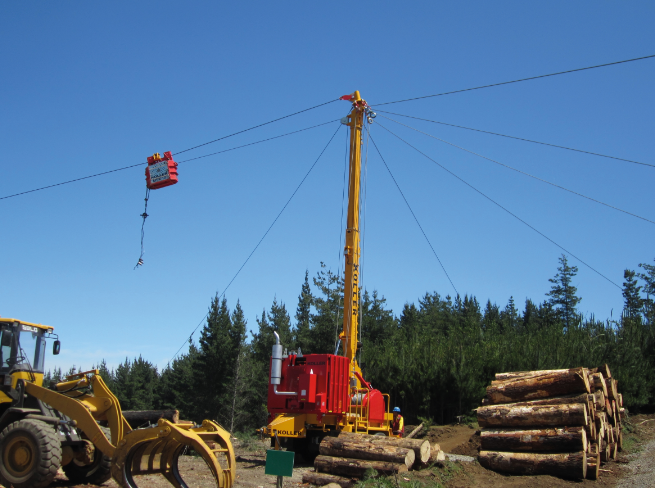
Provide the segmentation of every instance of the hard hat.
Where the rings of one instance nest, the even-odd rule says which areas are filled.
[[[400,413],[400,408],[398,407],[394,407],[393,412],[394,413]]]

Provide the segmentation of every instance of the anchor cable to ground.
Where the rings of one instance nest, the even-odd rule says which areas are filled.
[[[623,158],[593,152],[554,144],[518,137],[464,126],[437,121],[413,116],[396,113],[382,110],[378,110],[378,112],[414,119],[441,125],[463,129],[503,137],[531,143],[538,144],[581,153],[631,163],[655,168],[655,164],[651,164]]]
[[[441,164],[423,152],[389,129],[378,123],[378,125],[398,139],[453,176],[470,188],[528,227],[541,236],[577,260],[585,266],[621,290],[623,288],[596,269],[546,235],[527,222],[487,195]]]
[[[495,160],[440,138],[390,118],[382,115],[386,119],[422,134],[469,153],[491,162],[552,186],[563,190],[591,201],[610,208],[653,224],[655,224],[655,221],[646,218],[598,200],[544,179]]]

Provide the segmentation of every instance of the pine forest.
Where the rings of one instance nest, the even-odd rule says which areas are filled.
[[[517,305],[511,296],[504,307],[472,296],[454,297],[428,292],[415,303],[406,303],[398,314],[388,309],[382,293],[365,291],[361,297],[361,324],[362,344],[360,363],[368,380],[378,389],[391,395],[392,406],[400,406],[409,423],[421,419],[442,424],[450,422],[457,416],[473,416],[472,409],[479,407],[487,386],[497,372],[587,367],[608,364],[622,391],[624,403],[631,412],[652,411],[655,406],[655,264],[640,264],[637,271],[625,270],[623,286],[624,309],[617,317],[602,319],[580,314],[575,278],[577,270],[563,254],[544,301],[529,300]],[[210,301],[208,317],[197,341],[190,341],[187,353],[182,355],[161,371],[144,357],[128,359],[114,369],[109,369],[103,359],[96,367],[126,410],[177,409],[183,419],[199,421],[206,418],[215,419],[232,432],[252,431],[267,424],[266,402],[270,353],[275,330],[288,350],[301,349],[303,353],[334,353],[342,319],[342,279],[322,265],[312,280],[306,271],[295,311],[274,299],[271,307],[262,311],[251,333],[238,300],[230,307],[226,298],[215,297]],[[59,368],[46,374],[46,384],[74,371],[64,373]]]

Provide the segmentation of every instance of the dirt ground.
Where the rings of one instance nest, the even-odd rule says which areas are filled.
[[[587,487],[620,488],[627,487],[644,488],[655,487],[655,468],[651,460],[655,458],[655,415],[638,415],[629,419],[634,431],[624,437],[624,452],[620,454],[619,459],[603,466],[599,481],[572,481],[545,475],[539,476],[509,476],[486,470],[476,462],[449,462],[442,468],[435,467],[403,474],[397,486],[401,488],[470,488],[477,487],[544,488]],[[269,488],[275,486],[275,478],[264,474],[265,454],[268,443],[249,442],[243,445],[238,439],[234,443],[237,459],[237,476],[235,488]],[[447,453],[476,456],[479,448],[479,435],[474,428],[464,425],[434,426],[420,436],[440,445],[443,451]],[[180,461],[180,472],[190,488],[211,488],[215,486],[208,469],[201,459],[185,455]],[[313,469],[311,465],[301,464],[294,467],[293,477],[284,479],[284,488],[298,488],[310,485],[302,485],[302,474]],[[166,488],[172,486],[159,475],[148,475],[136,478],[140,488]],[[51,486],[56,487],[80,488],[87,485],[69,484],[62,472]],[[119,488],[113,480],[104,484],[105,488]]]

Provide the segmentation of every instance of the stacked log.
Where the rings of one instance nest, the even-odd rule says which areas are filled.
[[[581,368],[503,373],[498,373],[488,388],[482,407],[477,409],[478,424],[482,427],[481,438],[480,464],[493,470],[519,474],[551,474],[569,478],[597,479],[601,464],[615,459],[622,446],[621,423],[625,415],[616,379],[612,378],[609,367],[605,365],[594,369]]]
[[[303,482],[315,484],[325,481],[336,482],[344,488],[352,484],[352,479],[357,478],[361,479],[367,470],[373,469],[382,474],[388,475],[400,473],[425,465],[431,462],[442,462],[444,458],[443,454],[439,457],[439,446],[435,444],[436,450],[431,447],[428,440],[379,436],[345,432],[341,432],[338,437],[329,436],[324,438],[319,446],[319,455],[314,461],[315,472],[303,475]]]

